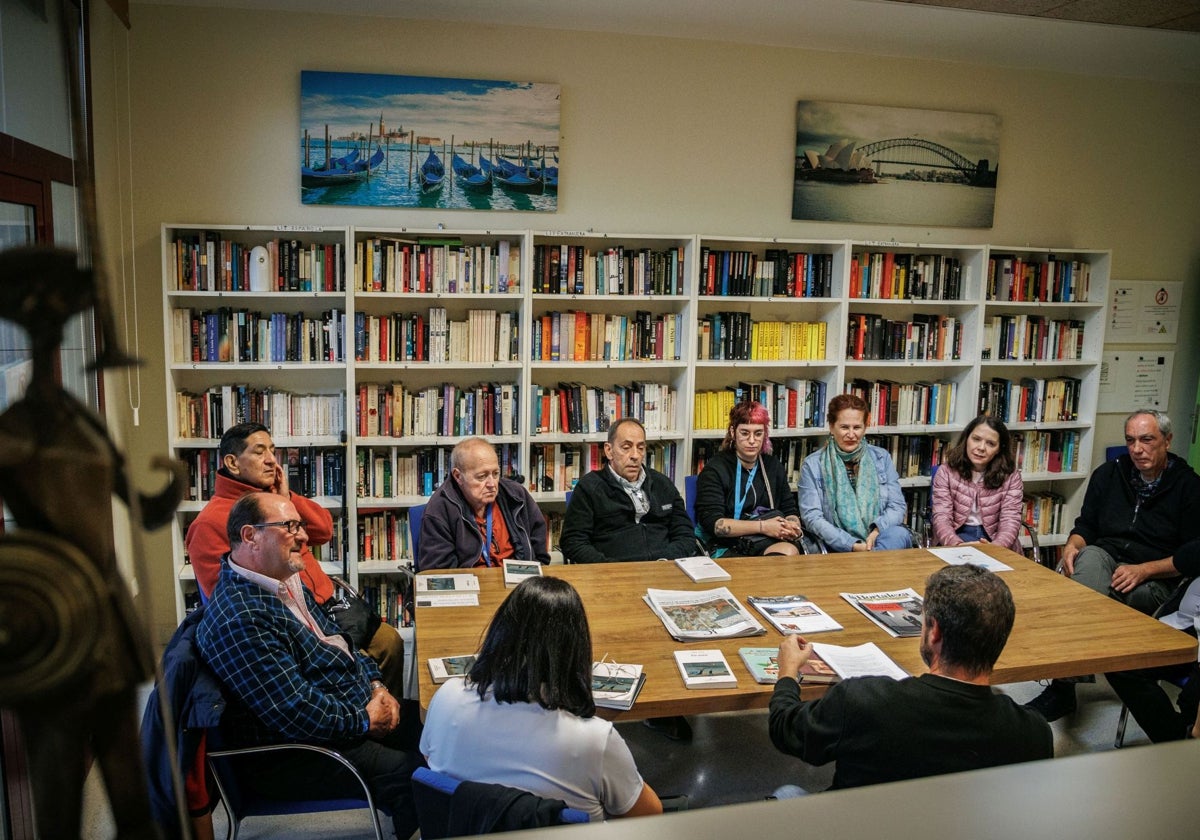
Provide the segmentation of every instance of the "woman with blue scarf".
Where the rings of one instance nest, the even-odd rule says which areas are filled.
[[[802,466],[799,490],[801,516],[806,536],[820,540],[830,552],[841,552],[902,549],[911,547],[910,533],[905,525],[906,503],[900,487],[898,474],[888,451],[864,442],[869,410],[866,402],[854,394],[841,394],[831,399],[827,413],[831,439],[826,445],[806,458]]]

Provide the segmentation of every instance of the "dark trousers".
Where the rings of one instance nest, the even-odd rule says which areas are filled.
[[[1200,673],[1196,662],[1177,665],[1110,673],[1105,675],[1113,689],[1148,736],[1155,743],[1183,739],[1187,730],[1195,720],[1200,699]],[[1164,680],[1178,684],[1187,679],[1179,696],[1179,710],[1174,707],[1159,681]]]

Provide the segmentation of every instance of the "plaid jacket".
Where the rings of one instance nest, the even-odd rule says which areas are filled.
[[[289,742],[344,743],[360,741],[365,735],[369,721],[366,709],[371,694],[370,681],[380,678],[378,668],[370,659],[355,650],[352,657],[322,641],[302,624],[275,595],[234,573],[224,557],[220,577],[195,636],[202,657],[224,684],[231,701],[222,722],[223,732],[237,745]],[[338,634],[338,627],[317,606],[307,589],[303,590],[310,612],[326,634]]]

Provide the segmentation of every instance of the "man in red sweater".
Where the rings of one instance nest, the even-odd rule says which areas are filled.
[[[275,448],[269,430],[260,423],[243,423],[231,427],[222,436],[218,452],[220,461],[212,498],[188,528],[186,539],[187,552],[198,584],[206,598],[210,597],[219,577],[222,557],[231,549],[225,532],[229,513],[235,502],[248,492],[265,491],[288,497],[303,521],[308,540],[302,551],[305,567],[299,575],[320,606],[337,600],[334,584],[313,555],[309,545],[323,545],[333,537],[333,522],[330,512],[313,501],[289,490],[287,470],[275,458]],[[403,697],[403,640],[391,625],[382,621],[363,649],[378,665],[384,682],[395,697]]]

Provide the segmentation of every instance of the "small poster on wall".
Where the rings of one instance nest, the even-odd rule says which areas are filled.
[[[334,72],[301,71],[300,146],[301,200],[306,204],[555,212],[557,208],[559,169],[559,86],[552,84]]]
[[[992,115],[801,100],[797,106],[792,219],[796,220],[923,225],[971,228],[992,228],[998,169],[1000,118]]]

